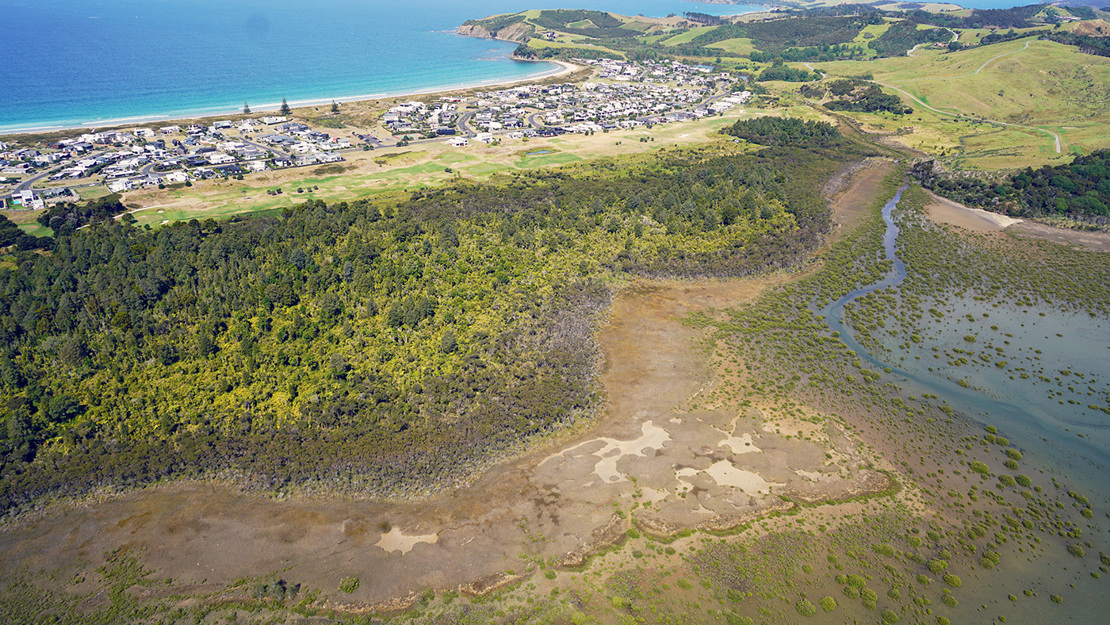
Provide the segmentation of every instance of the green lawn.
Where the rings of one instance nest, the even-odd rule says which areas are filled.
[[[747,56],[757,49],[750,38],[732,38],[712,44],[706,47],[720,50],[731,55],[742,56]]]
[[[37,222],[28,222],[30,223],[19,224],[19,228],[28,234],[37,237],[52,237],[54,233],[52,229],[42,225]]]
[[[514,167],[521,169],[529,169],[552,165],[558,165],[584,160],[580,157],[572,154],[560,153],[556,154],[549,154],[526,157],[522,158],[514,163]]]
[[[667,46],[673,46],[688,43],[698,36],[716,28],[716,26],[708,26],[704,27],[695,27],[690,29],[685,32],[665,40],[662,43]]]
[[[884,22],[883,24],[869,25],[865,26],[854,39],[853,42],[865,44],[870,41],[876,40],[889,29],[891,22]],[[866,37],[865,35],[871,35],[870,37]]]

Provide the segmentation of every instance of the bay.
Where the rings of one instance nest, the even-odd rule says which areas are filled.
[[[535,8],[566,7],[564,0],[490,0],[462,3],[439,0],[413,0],[402,3],[384,0],[246,0],[230,3],[214,0],[0,0],[0,31],[6,44],[0,51],[0,132],[213,114],[240,110],[245,102],[254,110],[275,109],[283,97],[292,103],[396,94],[525,78],[554,70],[555,64],[512,61],[513,43],[461,37],[453,32],[464,20]],[[716,14],[735,14],[761,9],[753,6],[705,4],[675,0],[589,0],[587,7],[625,14],[655,16],[694,11]]]

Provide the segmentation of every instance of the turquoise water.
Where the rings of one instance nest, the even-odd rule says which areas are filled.
[[[383,0],[238,0],[0,0],[0,34],[0,132],[116,122],[135,118],[169,118],[240,110],[246,101],[255,110],[275,109],[283,97],[294,103],[393,94],[522,78],[554,70],[554,64],[518,62],[508,58],[516,44],[460,37],[451,32],[465,20],[500,13],[567,6],[562,0],[485,0],[463,3],[440,0],[387,1]],[[654,16],[694,11],[716,14],[747,13],[760,7],[704,4],[674,0],[589,0],[588,8]]]

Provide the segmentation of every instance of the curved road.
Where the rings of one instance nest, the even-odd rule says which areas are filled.
[[[1002,57],[1028,49],[1030,41],[1026,41],[1022,48],[997,55],[986,61],[974,72],[962,75],[947,77],[929,77],[902,82],[916,82],[924,80],[944,80],[972,76],[979,74],[992,62]],[[1055,150],[1058,154],[1062,152],[1062,143],[1059,135],[1043,128],[1005,122],[981,118],[984,122],[1006,126],[1034,130],[1050,135],[1055,141]],[[880,85],[895,90],[909,98],[921,106],[940,115],[956,117],[956,113],[937,109],[927,104],[915,96],[895,85],[874,81]]]

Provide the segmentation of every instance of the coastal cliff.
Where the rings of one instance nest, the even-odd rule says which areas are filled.
[[[482,38],[498,39],[518,43],[526,43],[534,33],[533,27],[521,21],[493,30],[477,22],[465,23],[457,29],[457,33],[464,36]]]

